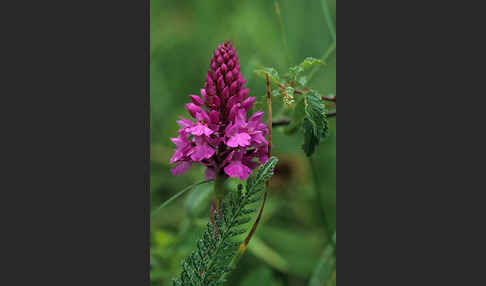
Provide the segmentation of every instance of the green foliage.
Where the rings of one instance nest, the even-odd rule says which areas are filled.
[[[321,258],[315,269],[308,286],[335,285],[336,283],[335,271],[336,271],[335,245],[335,239],[336,233],[334,233],[333,239],[333,243],[329,243],[325,248],[322,253]]]
[[[314,152],[316,147],[319,143],[321,138],[326,136],[328,131],[328,122],[326,117],[324,105],[320,97],[314,91],[310,91],[306,96],[305,105],[305,116],[303,124],[304,132],[304,140],[303,149],[307,156],[311,156]]]
[[[278,73],[274,68],[265,67],[255,70],[255,72],[256,74],[265,79],[266,79],[266,74],[268,74],[270,82],[274,83],[275,84],[279,84],[280,82],[281,81]]]
[[[303,62],[298,65],[289,68],[289,70],[287,74],[287,78],[293,81],[296,81],[298,76],[303,72],[314,66],[318,65],[322,65],[325,63],[321,60],[310,57],[306,57]],[[306,80],[299,79],[298,83],[305,87],[306,84]]]
[[[178,125],[174,122],[181,116],[189,117],[184,105],[189,102],[188,94],[198,94],[203,87],[211,56],[216,46],[226,39],[230,39],[236,46],[243,76],[247,79],[246,87],[251,90],[251,96],[258,96],[252,111],[266,110],[266,89],[264,73],[262,78],[252,71],[260,67],[273,67],[278,73],[280,82],[286,82],[285,76],[290,66],[297,65],[309,56],[323,60],[325,65],[318,64],[299,74],[293,88],[303,91],[303,86],[316,90],[325,95],[336,93],[336,46],[334,38],[329,32],[327,21],[331,20],[335,28],[336,0],[323,0],[328,4],[330,17],[323,13],[320,0],[302,1],[278,0],[281,12],[281,25],[275,16],[274,1],[202,1],[150,0],[150,120],[151,164],[150,169],[151,209],[154,210],[191,182],[198,182],[204,178],[204,167],[192,166],[185,175],[171,176],[169,161],[175,146],[168,138],[177,136]],[[335,118],[329,117],[329,134],[325,142],[320,143],[312,156],[313,165],[308,164],[306,155],[300,149],[303,139],[303,114],[293,137],[282,132],[287,126],[274,128],[272,136],[274,154],[278,154],[279,161],[261,222],[237,268],[228,277],[228,285],[234,286],[239,285],[259,269],[266,268],[282,285],[301,286],[307,285],[327,241],[322,220],[328,221],[331,234],[336,224],[336,147]],[[208,219],[209,207],[206,196],[212,184],[204,184],[189,191],[171,203],[150,220],[150,274],[151,286],[172,286],[172,278],[180,274],[180,261],[188,256],[194,249],[204,230]],[[284,103],[282,90],[271,82],[274,121],[289,119],[292,123],[294,110],[301,101],[304,114],[303,94],[294,94],[294,103],[290,105]],[[281,269],[280,264],[260,248],[258,238],[288,263],[287,269]],[[253,286],[276,286],[263,279],[269,273],[248,282]],[[232,190],[236,190],[238,179],[231,179],[226,182]],[[287,40],[288,50],[282,44],[282,32]],[[316,209],[320,204],[325,211],[325,217]],[[318,178],[314,183],[312,171],[315,167]]]
[[[284,132],[288,135],[294,134],[302,127],[304,130],[304,142],[302,147],[306,155],[310,156],[314,153],[316,146],[320,143],[321,137],[326,137],[328,129],[328,125],[325,112],[325,107],[318,92],[306,87],[307,84],[312,75],[303,75],[303,73],[320,65],[325,65],[324,61],[316,58],[308,57],[299,64],[290,68],[283,78],[279,79],[277,70],[270,68],[264,68],[254,71],[260,76],[265,77],[265,73],[269,74],[269,79],[274,85],[273,96],[282,96],[283,102],[292,110],[292,119],[290,124],[285,128]],[[297,103],[295,99],[298,95]]]
[[[284,131],[287,135],[291,135],[295,133],[301,128],[305,115],[305,106],[304,97],[299,97],[299,98],[294,108],[291,119],[290,123],[284,130]]]
[[[262,267],[250,273],[239,285],[240,286],[253,286],[257,285],[274,286],[281,286],[283,285],[281,281],[279,281],[272,276],[272,272],[270,268]]]
[[[236,241],[236,237],[246,232],[247,228],[243,226],[251,220],[251,214],[257,210],[249,206],[260,201],[262,191],[265,187],[265,181],[269,179],[273,174],[273,170],[278,160],[272,156],[266,163],[255,170],[247,180],[246,185],[246,191],[243,193],[243,187],[240,183],[236,192],[230,192],[223,201],[221,205],[221,217],[216,211],[214,215],[215,227],[210,223],[207,224],[206,229],[202,237],[197,243],[197,249],[191,253],[189,257],[182,261],[182,271],[179,279],[173,281],[173,285],[178,286],[204,286],[223,285],[225,274],[232,270],[228,266],[241,243],[240,241]]]
[[[168,205],[173,201],[184,194],[186,192],[191,190],[195,187],[206,183],[210,181],[205,180],[207,181],[202,181],[191,185],[185,188],[160,205],[157,209],[154,210],[151,214],[152,217],[162,210],[162,209]]]

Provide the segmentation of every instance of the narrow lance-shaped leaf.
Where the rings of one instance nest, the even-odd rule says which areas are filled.
[[[209,182],[207,179],[206,181],[202,181],[191,185],[185,188],[174,195],[166,201],[163,203],[156,209],[151,213],[151,217],[152,217],[157,214],[157,213],[168,205],[173,201],[184,194],[186,192],[191,190],[195,187],[205,183]]]

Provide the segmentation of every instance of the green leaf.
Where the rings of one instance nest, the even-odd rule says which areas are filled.
[[[242,186],[239,185],[238,190],[227,194],[221,205],[219,211],[214,212],[214,217],[215,225],[208,223],[202,237],[197,243],[197,249],[190,254],[186,259],[182,261],[182,270],[179,279],[174,280],[174,285],[192,286],[209,285],[223,285],[226,275],[232,269],[228,267],[241,243],[236,238],[241,234],[247,231],[248,227],[244,225],[252,219],[249,215],[249,205],[261,199],[260,194],[264,188],[265,183],[273,174],[273,170],[278,160],[272,156],[266,163],[255,169],[247,180],[246,193],[241,191]]]
[[[301,66],[303,70],[305,70],[316,65],[322,65],[325,63],[322,60],[310,57],[308,57],[299,65]]]
[[[288,272],[288,267],[289,267],[288,263],[284,258],[279,255],[279,253],[274,250],[258,237],[254,236],[250,245],[249,243],[248,250],[254,255],[267,263],[267,264],[280,271],[286,273]]]
[[[296,65],[298,66],[290,67],[287,76],[292,80],[294,80],[298,74],[299,74],[304,71],[304,70],[301,65]]]
[[[306,97],[305,108],[304,110],[306,115],[305,116],[303,124],[304,130],[304,143],[302,147],[307,156],[311,156],[314,152],[316,148],[320,141],[321,137],[326,137],[328,129],[328,123],[325,112],[325,108],[321,98],[315,91],[312,90],[307,93]]]
[[[315,135],[314,130],[314,128],[308,118],[305,118],[303,123],[304,133],[304,142],[302,146],[302,147],[304,151],[307,156],[311,156],[314,152],[316,147],[319,143],[319,137]]]
[[[201,185],[196,187],[194,192],[192,192],[188,195],[186,200],[185,205],[187,212],[190,217],[196,217],[200,215],[208,209],[210,203],[213,187],[209,184],[205,185]]]
[[[280,78],[277,71],[273,68],[264,67],[266,68],[262,68],[255,70],[255,73],[261,77],[264,77],[262,78],[266,79],[266,74],[268,74],[270,82],[274,83],[275,84],[279,84],[280,82]]]
[[[324,63],[322,60],[310,57],[306,57],[303,62],[298,65],[289,68],[289,70],[287,74],[287,77],[292,81],[296,81],[300,84],[304,86],[307,82],[307,78],[303,77],[297,80],[297,78],[301,73],[314,66],[319,65],[324,65]]]
[[[195,187],[205,183],[209,182],[207,179],[206,181],[202,181],[191,185],[185,188],[173,196],[163,203],[155,210],[151,213],[151,217],[152,217],[158,213],[161,210],[173,201],[184,194],[186,192],[193,189]]]

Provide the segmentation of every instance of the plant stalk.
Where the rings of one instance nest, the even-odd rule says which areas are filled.
[[[263,201],[261,206],[256,220],[252,227],[252,228],[242,244],[241,244],[239,249],[236,255],[233,259],[230,266],[234,268],[246,250],[248,245],[256,230],[260,222],[265,205],[269,188],[269,181],[270,180],[266,181],[266,185],[263,197]],[[268,122],[269,133],[268,148],[268,156],[271,157],[272,139],[272,111],[271,96],[270,83],[269,78],[267,73],[266,76],[267,98]]]
[[[225,187],[225,182],[228,177],[222,172],[218,172],[215,176],[214,183],[214,195],[216,202],[216,210],[220,210],[221,203],[225,196],[227,192],[227,191]]]

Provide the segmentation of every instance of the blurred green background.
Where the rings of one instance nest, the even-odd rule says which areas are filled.
[[[299,64],[306,57],[321,58],[333,41],[328,25],[329,20],[335,28],[336,0],[325,1],[317,0],[279,0],[282,25],[277,17],[274,0],[228,1],[219,0],[207,1],[150,0],[150,41],[151,173],[150,189],[152,210],[186,186],[204,179],[203,168],[194,166],[183,176],[171,176],[169,160],[173,152],[173,145],[168,138],[177,136],[177,121],[179,114],[188,117],[184,104],[189,102],[188,94],[199,94],[199,90],[203,87],[211,56],[218,44],[227,39],[231,40],[238,54],[243,75],[247,80],[247,86],[258,100],[253,110],[264,109],[265,81],[254,73],[255,69],[263,66],[272,67],[283,72],[291,65]],[[311,160],[305,156],[301,148],[303,140],[301,133],[286,137],[280,129],[274,128],[272,153],[280,159],[271,183],[271,188],[262,221],[238,267],[230,276],[229,285],[326,285],[335,284],[335,256],[330,239],[336,231],[336,132],[335,117],[330,120],[330,136],[321,143]],[[208,219],[211,185],[206,184],[201,186],[177,200],[151,219],[150,277],[152,285],[172,285],[171,280],[180,270],[180,261],[192,251]],[[336,58],[335,53],[327,60],[327,66],[320,68],[310,86],[324,94],[336,92]],[[274,120],[278,118],[283,101],[273,98]],[[327,2],[330,17],[326,18],[324,6]],[[326,277],[332,277],[334,281],[322,282]]]

